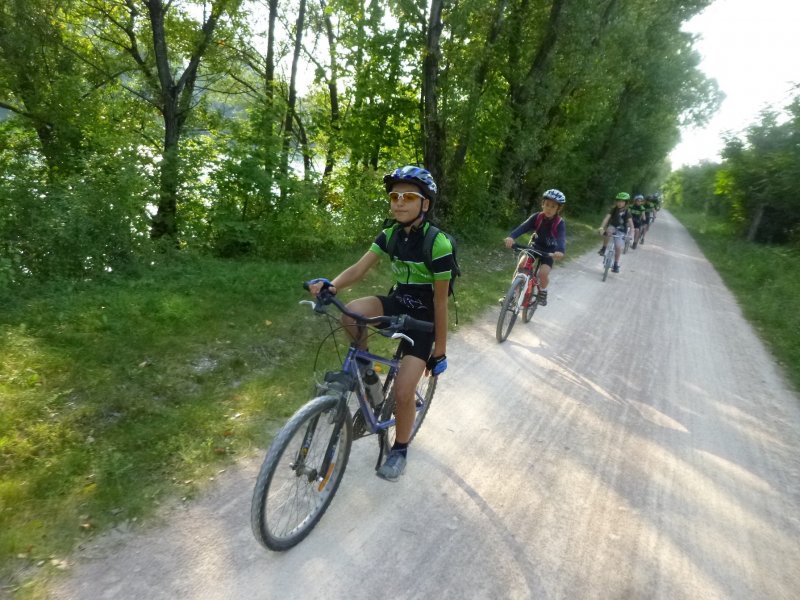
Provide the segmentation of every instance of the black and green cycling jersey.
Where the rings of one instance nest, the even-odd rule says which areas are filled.
[[[645,201],[644,205],[647,213],[652,213],[656,211],[659,207],[659,203],[656,201]]]
[[[629,205],[629,209],[634,218],[641,218],[645,214],[646,210],[646,204],[635,204],[630,206]]]
[[[427,267],[424,259],[423,242],[430,223],[425,222],[421,228],[412,230],[407,234],[403,227],[393,226],[382,230],[370,247],[370,251],[380,256],[388,256],[388,242],[393,235],[399,235],[391,265],[393,278],[397,285],[397,292],[417,294],[427,296],[432,294],[434,280],[451,280],[454,264],[452,244],[443,233],[439,233],[434,240],[432,251],[432,271]]]

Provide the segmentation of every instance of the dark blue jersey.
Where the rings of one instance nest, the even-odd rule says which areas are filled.
[[[543,217],[536,232],[537,235],[533,245],[535,249],[545,253],[549,253],[558,252],[565,253],[566,249],[566,229],[565,222],[562,218],[555,228],[555,236],[553,230],[553,221],[556,217],[551,218]],[[514,239],[526,233],[534,232],[536,220],[539,213],[535,213],[511,232],[508,236]]]

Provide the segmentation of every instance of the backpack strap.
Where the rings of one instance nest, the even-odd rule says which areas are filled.
[[[440,229],[429,223],[428,229],[427,229],[423,243],[423,256],[426,267],[433,273],[433,259],[432,255],[434,242],[436,237],[440,231]]]
[[[560,223],[562,219],[559,215],[555,215],[552,225],[551,230],[552,235],[555,239],[557,236],[557,228]],[[534,232],[537,232],[544,218],[544,214],[541,210],[537,215],[534,224]]]
[[[397,222],[391,228],[391,234],[387,241],[387,254],[389,255],[390,263],[397,255],[396,250],[399,236],[398,233],[400,226]]]
[[[556,214],[553,220],[551,231],[553,238],[557,238],[557,229],[562,220],[560,216]]]
[[[535,234],[538,230],[542,222],[544,217],[544,213],[540,211],[537,215],[534,222],[534,232]]]

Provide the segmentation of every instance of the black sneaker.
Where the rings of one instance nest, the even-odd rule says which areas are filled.
[[[606,248],[604,245],[598,252],[599,255],[602,256],[605,254]]]
[[[542,306],[546,306],[547,304],[547,294],[548,296],[547,290],[539,290],[537,296],[537,300],[539,305]]]
[[[616,265],[613,265],[611,270],[612,270],[613,273],[618,273],[620,272],[620,268],[619,265],[615,264]]]

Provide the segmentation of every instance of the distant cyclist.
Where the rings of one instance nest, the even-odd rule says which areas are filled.
[[[642,233],[642,227],[646,217],[645,213],[646,209],[644,202],[644,196],[638,193],[634,198],[634,202],[632,206],[629,207],[632,217],[634,232],[632,247],[632,249],[636,249],[638,245],[639,239]]]
[[[655,215],[660,206],[655,195],[648,195],[645,199],[645,220],[643,224],[641,235],[641,243],[644,244],[644,235],[648,232],[650,227],[655,219]]]
[[[504,240],[506,247],[511,248],[516,238],[526,233],[534,233],[533,248],[538,251],[545,254],[550,254],[554,256],[543,256],[540,260],[539,276],[540,282],[539,292],[537,297],[539,306],[547,305],[547,289],[549,282],[549,274],[554,263],[554,258],[560,260],[566,253],[566,224],[560,213],[566,201],[565,195],[555,188],[545,191],[542,197],[542,210],[533,214],[510,233]]]
[[[619,192],[615,198],[615,204],[611,208],[609,212],[604,218],[599,230],[604,237],[604,242],[602,247],[598,253],[602,256],[605,254],[609,235],[614,244],[615,256],[612,268],[612,272],[619,273],[620,269],[619,261],[624,245],[624,239],[626,235],[630,236],[634,230],[632,216],[630,211],[627,206],[631,196],[625,192]]]
[[[437,195],[437,186],[428,170],[414,166],[404,166],[385,176],[383,180],[395,223],[380,232],[369,249],[359,260],[330,281],[323,279],[315,279],[309,290],[316,295],[322,289],[328,289],[334,293],[361,280],[381,257],[389,256],[389,240],[397,235],[396,256],[390,256],[394,285],[388,296],[369,296],[352,301],[347,305],[350,311],[370,317],[374,316],[407,314],[417,319],[434,322],[434,333],[405,332],[415,343],[401,342],[402,359],[394,384],[396,406],[396,440],[385,462],[377,471],[377,476],[395,482],[405,470],[409,442],[416,414],[415,395],[417,385],[425,370],[437,376],[447,369],[446,350],[449,282],[454,265],[451,242],[443,232],[437,234],[432,247],[432,269],[427,266],[424,254],[425,235],[430,225],[426,218]],[[344,316],[342,320],[350,336],[366,349],[366,343],[351,318]]]

